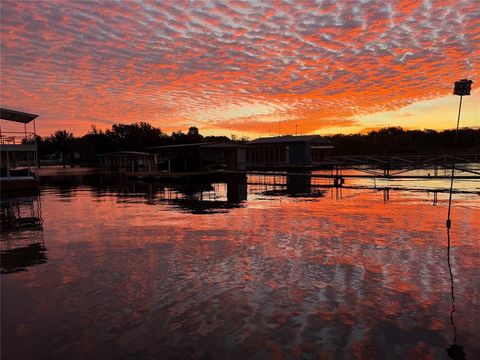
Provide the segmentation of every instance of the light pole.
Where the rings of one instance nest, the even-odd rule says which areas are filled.
[[[455,162],[456,152],[458,137],[461,109],[463,96],[467,96],[470,95],[472,80],[463,79],[455,82],[454,91],[454,95],[460,96],[456,130],[455,134],[454,143],[452,162],[452,168],[450,190],[449,195],[448,216],[447,214],[446,227],[449,229],[451,226],[451,208],[453,185],[454,180]]]

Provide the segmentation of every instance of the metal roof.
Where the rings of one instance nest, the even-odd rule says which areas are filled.
[[[146,156],[151,154],[145,152],[129,151],[118,151],[116,152],[111,152],[99,154],[96,156],[116,156],[129,155],[133,155]]]
[[[206,144],[207,143],[190,143],[188,144],[167,145],[157,146],[146,148],[147,150],[154,149],[160,149],[158,150],[173,148],[173,149],[177,148],[196,147]]]
[[[0,118],[5,120],[22,123],[27,124],[39,116],[37,115],[18,111],[4,108],[0,108]]]
[[[204,148],[244,148],[245,146],[244,144],[232,143],[205,143],[205,144],[201,146]]]
[[[192,148],[196,147],[209,148],[240,148],[244,146],[243,144],[239,144],[223,142],[205,142],[203,143],[178,144],[176,145],[168,145],[152,147],[147,148],[147,150],[164,150],[182,148]]]
[[[259,138],[255,140],[249,142],[248,144],[266,144],[283,143],[306,142],[319,142],[325,144],[331,144],[328,140],[319,135],[304,135],[300,136],[286,135],[285,136],[269,137]]]

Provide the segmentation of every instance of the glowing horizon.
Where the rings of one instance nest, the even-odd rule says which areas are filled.
[[[434,2],[399,1],[362,3],[358,2],[306,1],[259,3],[255,1],[207,1],[190,4],[185,1],[158,3],[148,1],[88,2],[61,1],[19,2],[6,0],[1,2],[1,106],[39,114],[37,129],[42,136],[64,128],[78,136],[85,134],[93,123],[102,130],[114,124],[146,121],[168,133],[197,125],[203,135],[231,135],[255,137],[264,135],[317,133],[322,134],[359,132],[387,126],[401,126],[408,129],[447,129],[455,126],[458,97],[452,95],[454,81],[464,78],[473,79],[473,95],[464,99],[461,126],[479,127],[480,108],[479,74],[480,34],[480,13],[474,1]]]

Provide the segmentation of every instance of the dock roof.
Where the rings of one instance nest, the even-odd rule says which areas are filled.
[[[328,140],[319,135],[303,135],[299,136],[287,135],[283,135],[285,136],[267,137],[259,138],[249,142],[248,144],[268,144],[283,143],[306,142],[315,142],[322,143],[328,145],[331,143]]]
[[[22,112],[10,109],[2,108],[0,108],[0,119],[16,122],[27,124],[39,116],[39,115]]]
[[[151,150],[168,150],[172,149],[172,150],[176,149],[189,148],[201,147],[202,148],[241,148],[245,146],[242,144],[223,142],[204,142],[202,143],[195,143],[183,144],[169,145],[150,147],[146,149]]]
[[[131,155],[146,156],[151,154],[145,152],[131,151],[117,151],[115,152],[111,152],[98,154],[97,156],[124,156]]]

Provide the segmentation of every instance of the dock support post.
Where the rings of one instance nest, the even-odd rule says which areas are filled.
[[[7,149],[6,153],[7,167],[6,166],[7,174],[7,178],[10,178],[10,159],[9,152]]]
[[[389,164],[385,164],[384,167],[384,177],[389,177]]]
[[[342,187],[342,186],[344,182],[344,180],[342,176],[335,176],[334,181],[334,187]]]

